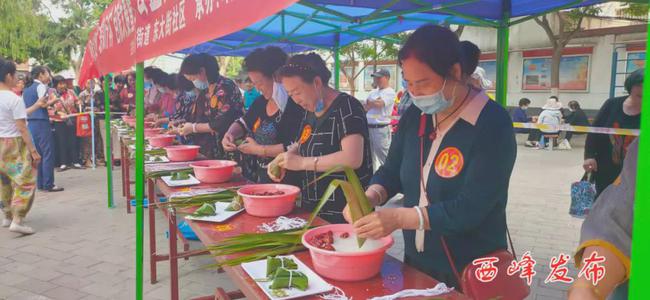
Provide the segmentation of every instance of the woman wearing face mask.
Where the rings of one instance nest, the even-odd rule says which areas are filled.
[[[247,56],[244,61],[244,67],[252,83],[261,94],[251,105],[244,116],[231,125],[222,142],[224,149],[230,152],[239,150],[245,156],[242,161],[244,176],[253,182],[264,183],[270,182],[267,173],[266,167],[271,160],[279,154],[285,151],[286,147],[297,140],[301,120],[304,115],[304,111],[293,100],[289,98],[281,83],[275,80],[274,75],[278,69],[284,65],[287,59],[286,53],[277,46],[257,49]],[[241,139],[245,141],[237,146],[236,141]]]
[[[463,80],[459,52],[459,41],[455,34],[446,28],[431,25],[419,28],[408,38],[398,56],[413,103],[400,120],[399,129],[392,142],[386,162],[374,175],[366,192],[368,199],[376,206],[383,205],[397,193],[404,194],[404,207],[379,210],[353,223],[359,237],[375,239],[386,236],[399,229],[403,230],[405,245],[405,262],[452,286],[458,287],[458,282],[443,248],[441,237],[445,238],[456,268],[459,272],[474,259],[506,247],[506,205],[509,180],[516,156],[516,147],[511,118],[505,109],[489,99],[483,91],[473,87]],[[350,221],[347,207],[344,215]]]
[[[194,54],[188,56],[184,59],[179,72],[193,83],[196,88],[200,91],[197,99],[194,103],[192,110],[192,115],[179,129],[179,133],[183,136],[191,135],[194,144],[201,146],[201,153],[208,158],[226,158],[221,145],[221,137],[225,134],[229,127],[234,121],[242,116],[244,111],[242,97],[238,87],[233,81],[219,74],[219,66],[215,57],[205,54]]]
[[[168,119],[172,115],[174,114],[176,105],[176,91],[177,87],[176,84],[176,80],[177,74],[175,73],[165,75],[158,86],[159,92],[163,94],[160,99],[160,117]]]
[[[289,96],[306,111],[299,127],[300,133],[297,145],[289,147],[288,151],[277,156],[274,161],[284,170],[299,171],[301,179],[302,195],[302,207],[308,210],[313,210],[328,186],[333,179],[345,179],[344,173],[336,173],[328,176],[311,185],[308,185],[323,173],[337,166],[345,166],[354,169],[364,187],[366,186],[372,174],[372,163],[370,152],[368,126],[363,106],[356,98],[327,86],[332,73],[318,54],[294,55],[279,71],[279,75]],[[345,223],[342,213],[346,201],[342,192],[338,189],[321,210],[320,216],[331,223]],[[278,178],[269,172],[269,177],[275,181],[281,180],[284,175]]]
[[[174,74],[173,78],[174,82],[176,98],[175,97],[173,113],[169,117],[161,118],[157,120],[158,125],[163,124],[169,124],[169,134],[177,134],[178,132],[174,127],[185,122],[186,118],[190,118],[192,106],[196,99],[198,92],[192,83],[183,76],[179,74]]]
[[[145,106],[145,110],[148,114],[151,110],[155,111],[158,109],[158,105],[160,97],[162,96],[157,89],[154,84],[154,78],[159,78],[166,73],[165,72],[153,66],[149,66],[144,69],[144,86],[145,96],[144,100]]]

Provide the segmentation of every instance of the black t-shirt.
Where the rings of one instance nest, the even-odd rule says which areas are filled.
[[[268,102],[263,96],[259,96],[253,103],[242,119],[247,130],[247,136],[252,137],[259,145],[272,145],[281,144],[287,146],[296,141],[298,136],[301,120],[304,115],[304,110],[291,99],[288,100],[284,112],[278,111],[274,114],[269,116],[266,111],[266,106]],[[243,155],[242,161],[244,176],[250,180],[257,182],[271,182],[267,175],[265,166],[274,158],[261,158],[249,155]]]
[[[590,158],[596,159],[598,166],[598,171],[594,173],[598,194],[614,181],[621,171],[623,160],[627,152],[627,148],[634,140],[636,136],[630,136],[599,134],[588,134],[585,146],[585,159]],[[640,125],[640,114],[635,116],[630,116],[624,113],[623,108],[623,104],[627,97],[623,96],[607,100],[600,110],[592,126],[599,127],[635,129],[639,129]]]
[[[314,157],[328,155],[342,150],[341,141],[346,136],[356,134],[362,135],[364,140],[363,161],[361,167],[355,170],[365,190],[372,175],[372,162],[370,158],[370,148],[366,113],[358,100],[347,94],[341,93],[334,101],[326,113],[318,119],[312,112],[306,112],[304,117],[299,127],[301,132],[299,142],[300,146],[299,150],[302,157]],[[321,172],[301,171],[302,207],[310,211],[314,209],[327,187],[333,179],[340,179],[347,180],[343,172],[329,175],[309,187],[308,184],[318,178]],[[331,223],[345,223],[342,212],[346,204],[346,200],[342,191],[338,189],[330,198],[321,211],[319,216]]]

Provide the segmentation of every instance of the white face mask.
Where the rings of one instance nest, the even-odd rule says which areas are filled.
[[[418,107],[424,114],[429,114],[431,115],[444,110],[448,108],[451,104],[450,100],[445,98],[443,91],[445,87],[447,81],[445,80],[441,89],[433,94],[420,96],[415,96],[409,91],[412,100],[414,105]]]
[[[273,84],[272,100],[273,99],[280,110],[282,112],[284,112],[287,103],[289,98],[287,93],[282,84],[275,82]]]

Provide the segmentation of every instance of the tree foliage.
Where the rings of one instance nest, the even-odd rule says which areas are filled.
[[[560,61],[562,57],[562,53],[564,49],[573,38],[582,28],[582,24],[585,18],[589,16],[597,16],[602,10],[597,7],[593,6],[574,9],[567,11],[559,11],[550,13],[534,19],[537,24],[544,30],[553,49],[553,53],[551,63],[551,92],[556,96],[558,92],[560,83],[559,78]],[[553,17],[557,22],[553,24],[549,21],[549,16]]]
[[[33,24],[38,23],[43,16],[38,15],[36,11],[38,7],[31,1],[0,0],[0,56],[19,62],[25,62],[30,56],[30,46],[34,44],[38,39],[38,31],[34,28]]]

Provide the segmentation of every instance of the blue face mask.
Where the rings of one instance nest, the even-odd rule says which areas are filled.
[[[451,104],[450,100],[445,98],[443,91],[446,84],[446,80],[445,80],[441,89],[437,92],[433,94],[429,95],[419,96],[415,96],[409,91],[412,100],[414,105],[420,109],[423,113],[431,115],[444,110],[448,108]]]
[[[407,87],[407,83],[406,81],[402,79],[401,84],[403,89],[406,89]]]
[[[144,84],[144,88],[145,90],[149,90],[151,89],[153,85],[152,82],[148,81],[145,81]]]
[[[157,88],[160,93],[165,93],[165,88],[163,87],[159,87]]]
[[[204,90],[208,88],[209,87],[209,83],[208,82],[197,79],[193,81],[194,86],[198,89],[200,90]]]

